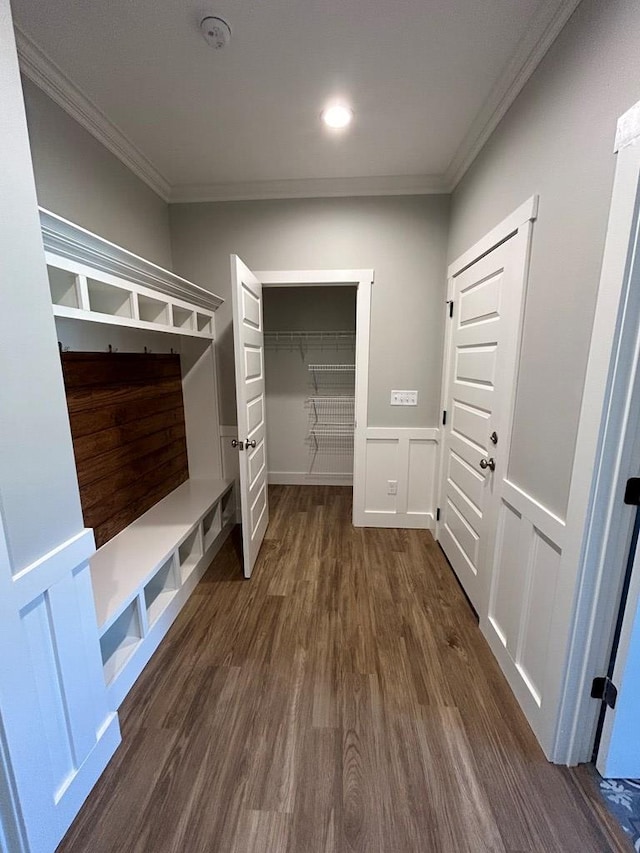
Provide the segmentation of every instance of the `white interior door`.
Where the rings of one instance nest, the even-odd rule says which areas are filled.
[[[516,305],[511,293],[514,282],[509,272],[513,261],[513,237],[453,277],[450,293],[453,303],[452,325],[449,335],[445,405],[446,417],[443,433],[443,460],[440,504],[442,517],[439,529],[439,541],[472,604],[478,613],[482,613],[488,599],[491,570],[486,554],[490,554],[495,532],[495,488],[500,469],[506,468],[507,430],[511,389],[504,371],[506,350],[512,351],[520,320],[514,313]]]
[[[245,577],[250,578],[268,525],[268,486],[266,450],[265,391],[262,288],[260,281],[236,255],[231,255],[231,266],[238,433],[240,484],[240,499],[242,518],[243,564]]]

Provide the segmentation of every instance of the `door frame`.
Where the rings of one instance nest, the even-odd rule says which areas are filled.
[[[356,288],[356,336],[355,359],[355,407],[353,494],[353,507],[352,520],[354,526],[364,526],[366,432],[368,419],[369,366],[372,286],[374,282],[374,269],[364,269],[325,269],[261,270],[254,273],[264,287],[276,287],[350,286]]]
[[[568,625],[569,647],[565,680],[561,691],[553,760],[571,765],[591,760],[601,702],[590,698],[591,679],[606,674],[635,509],[624,505],[622,498],[640,425],[640,389],[634,395],[634,377],[640,368],[638,318],[640,310],[632,301],[632,256],[640,225],[640,101],[618,120],[614,150],[616,164],[612,196],[576,446],[567,517],[567,574],[561,591],[566,613],[575,612]],[[640,592],[636,577],[632,583],[626,611],[634,616]],[[625,620],[618,654],[625,656],[633,618]]]
[[[449,265],[447,272],[447,287],[446,304],[447,316],[444,346],[440,411],[444,414],[449,394],[449,377],[453,328],[448,321],[449,306],[454,296],[454,279],[474,263],[517,234],[523,235],[525,248],[522,259],[524,270],[522,278],[523,286],[523,296],[526,292],[532,229],[538,213],[538,195],[533,195],[477,242]],[[504,449],[504,458],[509,459],[517,386],[517,382],[513,381],[510,393],[506,392],[507,420],[508,429],[504,437],[499,438]],[[438,498],[437,503],[438,507],[442,506],[445,457],[444,449],[445,441],[443,432],[439,448],[437,492]],[[519,365],[525,298],[521,302],[516,345],[516,357],[514,363],[514,379],[517,379]],[[436,541],[440,538],[441,521],[437,517],[435,532]]]

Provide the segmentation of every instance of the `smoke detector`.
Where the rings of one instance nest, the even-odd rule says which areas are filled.
[[[231,29],[227,22],[221,18],[216,16],[208,16],[203,19],[200,24],[201,31],[204,38],[210,46],[217,50],[223,48],[230,42],[231,36]]]

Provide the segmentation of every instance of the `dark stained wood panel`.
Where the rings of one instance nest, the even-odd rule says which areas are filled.
[[[97,546],[101,546],[189,477],[180,360],[179,355],[122,353],[62,353],[62,365],[85,525],[93,528]]]
[[[548,764],[524,718],[439,547],[427,531],[352,528],[350,488],[275,486],[270,488],[270,525],[250,582],[243,580],[238,538],[227,541],[119,710],[123,742],[60,846],[58,853],[398,853],[620,853],[631,848],[598,803],[594,783],[582,772]]]

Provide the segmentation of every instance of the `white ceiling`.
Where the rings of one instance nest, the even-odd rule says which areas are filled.
[[[84,0],[12,0],[23,70],[167,198],[186,199],[312,194],[346,194],[351,191],[391,192],[447,190],[466,166],[555,37],[579,0],[355,0],[244,0]],[[338,96],[352,103],[356,118],[349,132],[337,135],[324,132],[318,116],[327,99]],[[219,52],[208,46],[199,32],[199,21],[209,13],[225,17],[234,32],[230,46]]]

